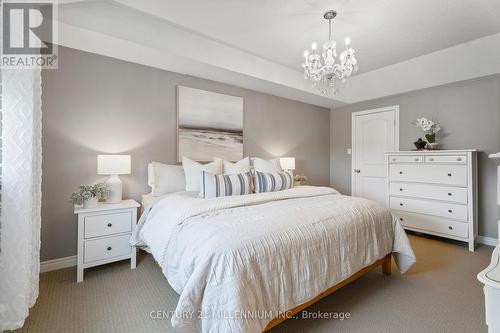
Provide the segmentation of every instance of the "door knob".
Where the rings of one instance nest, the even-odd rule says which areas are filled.
[[[356,169],[354,170],[356,173],[360,173],[360,169]]]

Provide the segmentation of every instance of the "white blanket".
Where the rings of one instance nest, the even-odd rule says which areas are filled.
[[[405,272],[416,260],[403,228],[388,210],[369,200],[340,195],[332,188],[301,186],[286,191],[209,199],[201,199],[187,192],[170,194],[156,201],[142,216],[132,238],[132,244],[148,247],[171,285],[181,296],[171,323],[177,332],[261,332],[275,316],[307,301],[365,267],[392,252],[400,271]]]

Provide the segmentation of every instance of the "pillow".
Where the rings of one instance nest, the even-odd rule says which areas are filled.
[[[169,165],[157,162],[153,162],[148,165],[148,183],[152,188],[152,196],[160,196],[169,193],[175,192],[184,191],[186,186],[184,172],[182,166],[176,165]]]
[[[243,195],[252,193],[252,185],[253,179],[252,174],[249,170],[245,173],[233,174],[230,175],[226,174],[220,174],[216,175],[205,171],[201,171],[200,197],[205,198],[209,198],[227,196],[232,196]]]
[[[290,171],[286,171],[274,173],[267,173],[255,171],[255,193],[270,192],[279,191],[292,188],[293,186],[293,173]]]
[[[182,158],[182,164],[184,169],[185,177],[185,191],[200,191],[201,175],[201,171],[205,171],[209,172],[213,174],[222,174],[222,159],[214,159],[214,161],[206,164],[202,164],[185,157]]]
[[[281,164],[280,166],[279,158],[270,160],[266,160],[259,158],[252,158],[252,163],[255,171],[257,171],[267,173],[277,173],[282,171]]]
[[[236,174],[245,173],[249,171],[250,171],[250,161],[249,157],[246,157],[241,160],[237,162],[233,163],[228,161],[223,160],[223,173],[226,174]]]

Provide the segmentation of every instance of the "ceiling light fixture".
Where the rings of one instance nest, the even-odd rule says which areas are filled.
[[[329,23],[329,40],[323,44],[323,51],[321,55],[317,52],[317,44],[313,42],[311,48],[312,52],[304,51],[305,62],[301,65],[304,69],[304,78],[312,81],[314,88],[324,95],[335,95],[336,91],[336,81],[340,80],[345,83],[352,73],[358,70],[354,49],[351,49],[350,38],[346,36],[345,40],[346,50],[340,54],[340,63],[335,63],[337,57],[336,42],[332,40],[332,20],[337,16],[337,12],[333,10],[329,10],[322,15]]]

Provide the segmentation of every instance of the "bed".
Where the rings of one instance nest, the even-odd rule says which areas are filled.
[[[269,329],[305,307],[374,268],[383,264],[385,274],[390,272],[391,253],[399,270],[404,273],[416,260],[403,228],[388,210],[369,200],[342,195],[328,187],[301,186],[282,191],[237,196],[202,199],[192,192],[176,192],[149,200],[131,239],[132,245],[141,246],[153,255],[172,288],[181,296],[171,322],[176,331],[189,332],[261,332]]]

